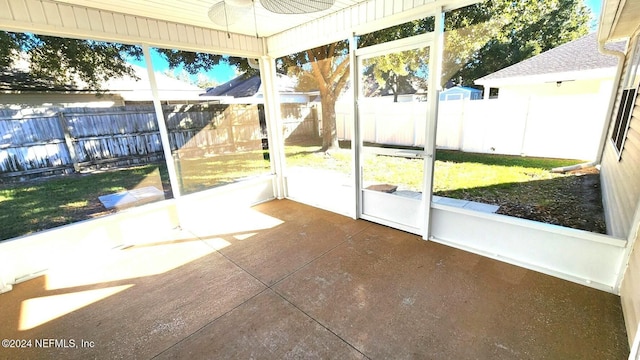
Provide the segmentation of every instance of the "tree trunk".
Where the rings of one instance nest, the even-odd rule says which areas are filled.
[[[335,107],[336,97],[331,93],[320,92],[321,97],[322,111],[322,140],[323,138],[322,147],[322,151],[326,151],[332,149],[338,149],[339,147],[337,132],[336,118]]]
[[[389,80],[391,84],[390,88],[393,93],[393,102],[396,103],[398,102],[398,97],[399,81],[399,77],[392,71],[389,77]]]

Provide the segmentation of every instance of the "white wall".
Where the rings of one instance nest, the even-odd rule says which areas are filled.
[[[611,141],[611,132],[608,132],[602,159],[601,178],[602,194],[608,233],[614,236],[627,239],[629,243],[629,256],[621,268],[623,276],[620,287],[620,294],[627,332],[630,345],[640,340],[634,338],[638,336],[640,325],[640,252],[638,248],[638,241],[640,225],[640,96],[636,95],[635,104],[623,148],[619,155]],[[611,124],[612,129],[620,106],[625,74],[621,85],[617,90],[615,107],[612,113]],[[625,73],[629,71],[631,54],[627,54],[625,66]],[[628,47],[634,49],[633,43]]]
[[[613,81],[610,77],[609,79],[598,79],[567,81],[562,81],[558,86],[557,82],[552,82],[516,85],[500,85],[498,98],[528,97],[531,96],[559,96],[572,95],[606,93],[607,95],[611,94]]]
[[[76,223],[0,242],[0,292],[10,290],[10,285],[39,275],[54,265],[77,260],[90,254],[96,254],[126,244],[135,243],[137,239],[149,238],[160,232],[168,230],[178,225],[174,199],[128,209],[115,214]]]
[[[441,148],[472,152],[577,159],[590,161],[596,159],[600,139],[603,129],[608,101],[608,93],[611,83],[599,89],[598,93],[570,94],[551,96],[509,97],[485,100],[440,101],[439,107],[436,145]],[[425,102],[397,103],[388,103],[371,101],[361,108],[361,118],[364,141],[394,145],[423,146],[427,107]],[[346,121],[350,104],[340,102],[336,104],[338,137],[350,140],[349,125]]]
[[[501,215],[484,213],[432,203],[431,240],[502,261],[612,293],[618,293],[618,272],[623,261],[627,243],[626,239],[617,239],[604,235]]]

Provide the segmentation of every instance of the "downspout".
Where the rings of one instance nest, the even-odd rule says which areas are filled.
[[[601,139],[599,146],[599,150],[596,161],[600,163],[602,159],[605,148],[610,126],[612,119],[613,111],[621,80],[626,58],[626,53],[605,48],[605,41],[598,39],[598,49],[601,54],[615,56],[618,58],[618,62],[614,79],[611,97],[606,115],[608,118],[603,129]],[[638,227],[636,231],[632,231],[627,240],[627,245],[624,251],[623,257],[613,291],[620,296],[621,286],[631,254],[635,242],[633,236],[637,236]],[[634,214],[633,224],[640,224],[640,204],[638,204]],[[606,210],[607,205],[603,195],[603,202]],[[605,220],[609,220],[606,215],[605,210]],[[602,191],[605,191],[603,186]]]
[[[608,135],[608,131],[611,122],[619,85],[621,80],[623,70],[626,57],[626,53],[619,51],[605,48],[605,42],[599,39],[598,44],[598,49],[601,54],[606,55],[614,56],[618,58],[618,61],[616,71],[612,88],[612,92],[606,114],[608,120],[605,123],[602,133],[598,149],[599,149],[594,163],[599,165],[601,162]]]

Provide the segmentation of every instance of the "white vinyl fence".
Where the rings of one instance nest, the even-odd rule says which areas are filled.
[[[439,108],[436,144],[438,148],[471,152],[591,160],[595,159],[604,124],[607,101],[599,94],[528,97],[518,100],[507,100],[501,99],[440,101]],[[371,102],[361,107],[364,141],[381,144],[408,146],[423,146],[427,107],[425,102],[387,103]],[[338,136],[342,139],[350,139],[349,124],[344,120],[350,119],[350,104],[336,103]]]

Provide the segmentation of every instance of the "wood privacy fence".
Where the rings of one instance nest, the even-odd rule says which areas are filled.
[[[438,108],[438,118],[436,144],[438,148],[484,153],[592,160],[596,158],[601,135],[605,124],[608,99],[600,94],[581,94],[577,95],[545,96],[531,97],[518,100],[501,99],[440,101]],[[373,101],[361,107],[362,136],[364,141],[381,144],[411,146],[425,146],[425,125],[427,114],[426,102],[387,103]],[[352,104],[337,103],[336,108],[338,136],[342,139],[352,139],[349,124]]]
[[[163,158],[162,144],[153,106],[127,106],[107,108],[44,108],[0,109],[0,176],[36,176],[74,172],[104,166],[121,166],[149,163]],[[197,104],[163,106],[172,152],[179,157],[193,157],[263,148],[266,138],[266,126],[262,105],[247,105]],[[315,109],[308,105],[283,104],[282,112],[286,117],[285,136],[312,136],[317,133],[317,120]]]

